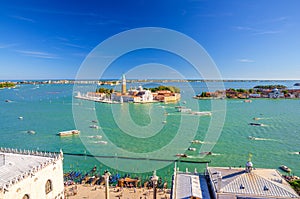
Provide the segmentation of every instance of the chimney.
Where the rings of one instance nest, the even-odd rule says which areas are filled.
[[[221,172],[218,172],[217,177],[217,192],[221,192],[222,184],[222,177]]]

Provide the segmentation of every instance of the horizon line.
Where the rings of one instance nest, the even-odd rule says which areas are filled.
[[[126,80],[145,81],[154,81],[152,80],[159,81],[203,81],[300,81],[300,79],[232,79],[228,78],[224,79],[193,79],[195,78],[185,79],[142,79],[126,78]],[[93,79],[82,79],[56,78],[52,78],[54,79],[48,78],[50,79],[0,79],[0,82],[6,82],[10,81],[13,82],[32,81],[118,81],[122,79],[113,78]]]

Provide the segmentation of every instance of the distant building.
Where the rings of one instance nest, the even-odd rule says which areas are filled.
[[[261,96],[261,94],[257,93],[250,93],[249,96],[251,98],[260,98]]]
[[[268,94],[269,98],[284,98],[285,97],[283,93],[281,92],[279,91],[281,90],[279,90],[276,88],[274,89]]]
[[[54,153],[31,151],[21,151],[21,150],[1,148],[0,151],[0,198],[3,199],[64,199],[63,166],[63,156],[62,152],[58,154]]]
[[[153,96],[150,90],[146,90],[141,86],[139,86],[138,89],[131,89],[125,94],[120,93],[118,92],[112,93],[111,97],[112,101],[123,102],[127,102],[144,103],[153,102]]]
[[[99,99],[103,99],[108,95],[106,93],[92,92],[87,92],[86,96],[89,97]]]
[[[234,168],[212,167],[208,168],[208,173],[213,194],[213,198],[224,199],[260,199],[273,198],[282,199],[295,198],[299,198],[298,194],[296,193],[277,170],[273,169],[254,169],[252,163],[248,161],[245,168]]]
[[[158,91],[154,94],[153,95],[155,100],[162,102],[175,102],[179,100],[180,100],[181,96],[180,93],[172,93],[171,91],[165,90],[161,90],[163,91]]]
[[[111,99],[112,101],[121,102],[134,102],[134,97],[130,95],[122,95],[121,93],[117,92],[111,94]]]

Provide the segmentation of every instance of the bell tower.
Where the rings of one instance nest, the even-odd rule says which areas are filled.
[[[125,95],[126,93],[126,79],[124,73],[122,76],[122,92],[121,90],[122,95]]]

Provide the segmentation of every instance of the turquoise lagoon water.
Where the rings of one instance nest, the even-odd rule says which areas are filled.
[[[55,135],[60,131],[78,128],[73,119],[72,106],[83,106],[87,101],[73,100],[73,85],[22,85],[14,89],[0,89],[0,112],[1,116],[0,125],[1,133],[0,146],[13,148],[48,151],[57,151],[61,149],[66,153],[102,155],[115,155],[111,143],[120,148],[124,148],[132,153],[143,153],[150,152],[156,148],[162,148],[174,138],[182,121],[179,113],[175,111],[175,106],[182,105],[189,107],[196,103],[202,110],[211,110],[211,100],[198,100],[192,99],[193,93],[187,90],[182,94],[183,98],[179,104],[116,104],[112,105],[108,104],[96,103],[92,109],[86,108],[83,114],[87,115],[86,120],[82,121],[85,127],[79,126],[84,136],[79,136],[61,138]],[[219,139],[212,150],[213,155],[199,158],[199,152],[201,145],[190,145],[198,150],[194,151],[185,151],[190,144],[180,144],[168,150],[166,156],[162,155],[160,159],[171,159],[179,150],[188,154],[191,160],[204,161],[211,161],[209,166],[244,166],[250,152],[255,167],[277,168],[282,164],[289,166],[295,175],[300,175],[300,155],[295,153],[300,151],[300,99],[253,99],[251,103],[245,103],[241,100],[224,100],[226,104],[226,116],[224,126]],[[64,171],[74,170],[89,171],[95,164],[102,171],[108,168],[114,172],[129,167],[133,167],[137,173],[142,172],[141,166],[136,166],[137,162],[125,164],[129,161],[118,160],[115,167],[111,168],[106,164],[88,156],[80,156],[64,155]],[[125,134],[117,123],[114,118],[118,118],[118,114],[121,109],[129,110],[131,121],[139,127],[146,127],[156,118],[151,118],[152,111],[160,115],[158,119],[167,123],[153,127],[155,131],[159,131],[159,135],[151,135],[146,140]],[[282,84],[291,87],[296,81],[286,81],[282,82],[225,82],[225,88],[250,88],[259,84]],[[190,116],[192,118],[189,122],[199,122],[194,139],[204,140],[211,118]],[[174,163],[166,163],[166,166],[158,171],[158,175],[170,179],[174,167]],[[203,170],[205,165],[196,163],[189,163],[179,162],[178,165],[182,171],[186,168]],[[207,90],[205,83],[195,82],[191,84],[197,93]],[[89,116],[93,117],[90,111],[94,113],[101,129],[88,128],[92,123]],[[100,140],[108,141],[108,144],[98,144],[98,139],[87,136],[100,135],[104,137]],[[184,124],[183,132],[190,136],[189,124]],[[250,126],[249,122],[257,122],[262,123],[266,126]],[[149,160],[140,162],[141,165],[156,164]],[[141,136],[147,136],[147,130],[141,130]],[[32,135],[26,132],[31,129],[37,133]],[[250,140],[247,136],[255,136],[258,140]],[[185,87],[179,83],[168,83],[176,86]],[[257,121],[253,121],[254,116],[261,119]],[[152,175],[148,172],[139,176]],[[119,152],[118,156],[127,155]],[[4,102],[8,98],[11,103]],[[24,120],[18,120],[21,115]],[[217,110],[212,114],[218,114]],[[120,116],[121,120],[126,116]],[[186,146],[180,150],[180,146]],[[187,142],[183,138],[182,142]],[[148,87],[152,84],[147,83]],[[133,84],[129,86],[137,86]]]

